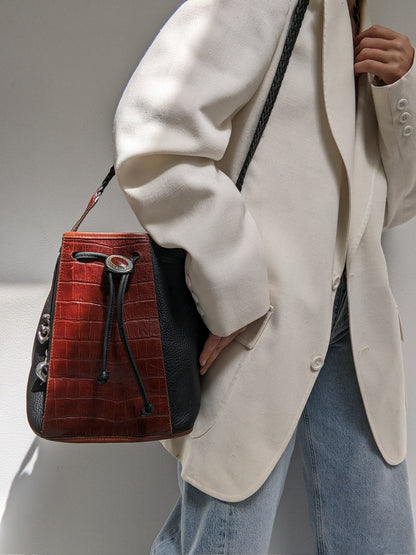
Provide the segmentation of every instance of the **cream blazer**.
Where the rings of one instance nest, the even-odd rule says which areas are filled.
[[[152,42],[128,83],[117,108],[114,121],[114,160],[118,182],[143,228],[162,246],[186,249],[186,281],[204,321],[213,334],[225,336],[249,323],[248,328],[223,350],[202,379],[202,405],[193,430],[189,435],[161,442],[168,451],[183,462],[182,478],[210,495],[230,502],[245,499],[257,490],[270,474],[292,435],[325,358],[330,338],[333,302],[344,265],[336,229],[343,220],[347,230],[345,244],[351,341],[358,380],[373,437],[385,461],[396,466],[406,455],[406,405],[399,311],[391,290],[381,241],[382,231],[407,221],[416,214],[416,66],[394,84],[376,88],[369,75],[360,76],[356,113],[352,33],[346,0],[311,0],[286,76],[240,194],[235,184],[274,74],[296,0],[187,0],[173,13]],[[370,25],[365,1],[362,14],[363,29]]]

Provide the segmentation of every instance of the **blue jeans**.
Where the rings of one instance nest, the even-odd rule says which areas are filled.
[[[415,554],[415,537],[406,461],[394,466],[387,464],[381,456],[371,434],[356,377],[350,342],[346,274],[345,270],[334,300],[331,336],[325,363],[315,383],[295,431],[287,447],[265,483],[253,494],[241,502],[224,502],[202,492],[180,478],[181,465],[178,460],[179,499],[152,545],[151,555],[195,554],[268,554],[275,516],[278,508],[296,438],[300,443],[310,522],[315,533],[317,555],[358,555]]]

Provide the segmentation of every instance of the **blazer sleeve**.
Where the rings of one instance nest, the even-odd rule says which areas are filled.
[[[377,86],[371,82],[372,91],[379,127],[379,147],[383,165],[387,178],[388,185],[384,224],[384,229],[391,228],[409,220],[416,215],[416,61],[403,77],[391,85]]]
[[[270,305],[267,267],[263,243],[255,222],[234,182],[214,164],[222,158],[229,142],[234,115],[247,103],[257,90],[267,70],[288,16],[290,0],[188,0],[179,6],[157,34],[128,82],[116,110],[113,127],[114,163],[119,184],[140,223],[157,243],[165,247],[178,247],[187,250],[185,262],[186,283],[209,330],[216,335],[225,336],[266,314]]]

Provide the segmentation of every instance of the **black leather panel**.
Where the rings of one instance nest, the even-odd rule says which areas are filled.
[[[177,433],[190,431],[200,408],[200,379],[198,358],[209,332],[198,312],[191,294],[185,283],[185,272],[184,268],[186,251],[182,249],[165,248],[160,246],[151,239],[150,243],[154,273],[154,281],[158,301],[162,298],[168,299],[166,303],[158,303],[159,320],[161,324],[161,335],[171,414],[172,432]]]

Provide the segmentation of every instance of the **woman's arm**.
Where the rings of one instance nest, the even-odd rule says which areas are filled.
[[[371,83],[372,92],[379,126],[379,144],[383,165],[388,181],[387,199],[384,222],[384,228],[390,228],[410,220],[416,215],[416,64],[414,58],[414,49],[407,37],[387,28],[375,25],[357,36],[355,47],[355,70],[357,74],[367,72],[376,76],[376,81]]]
[[[158,244],[167,247],[180,247],[187,251],[185,266],[187,284],[192,293],[202,317],[210,331],[219,336],[227,336],[266,313],[270,303],[267,270],[262,240],[255,223],[233,181],[216,167],[215,161],[222,158],[230,139],[233,117],[253,96],[266,73],[288,15],[290,0],[188,0],[182,4],[164,25],[148,49],[128,83],[117,108],[114,123],[115,165],[118,181],[139,221]]]

